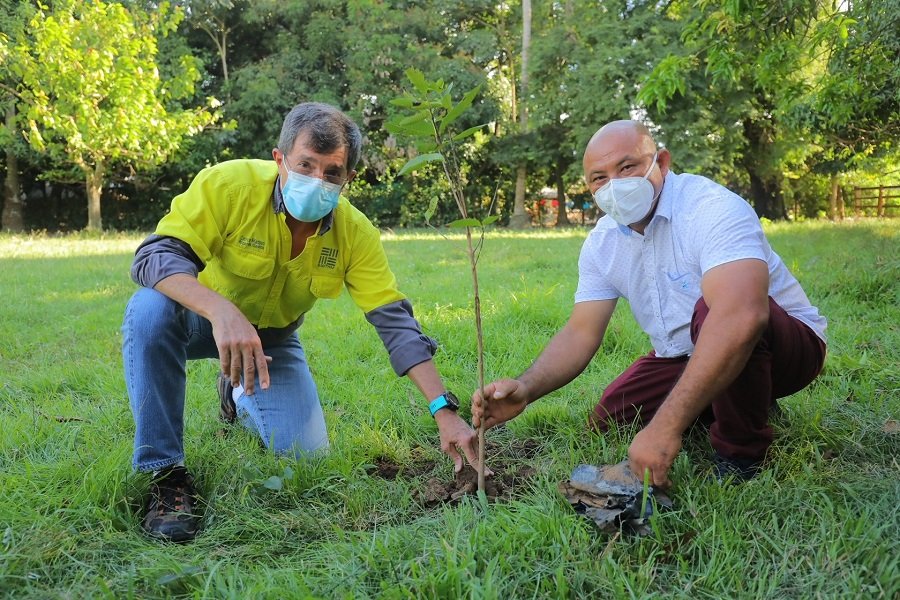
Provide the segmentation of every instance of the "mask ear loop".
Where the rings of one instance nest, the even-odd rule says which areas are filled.
[[[648,179],[648,178],[654,167],[655,166],[657,166],[657,161],[659,152],[657,151],[654,155],[653,160],[648,170],[643,177],[643,179]]]

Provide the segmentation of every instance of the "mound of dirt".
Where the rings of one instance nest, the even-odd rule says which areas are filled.
[[[477,485],[478,475],[474,468],[467,465],[449,481],[444,481],[436,477],[429,478],[424,487],[418,494],[420,502],[427,507],[432,507],[442,504],[457,504],[464,496],[477,494]],[[494,466],[494,475],[485,481],[485,495],[490,500],[501,500],[510,498],[518,486],[536,473],[535,468],[528,466],[521,466],[510,469],[504,469]]]
[[[443,504],[457,504],[464,496],[477,494],[477,472],[468,464],[450,480],[438,476],[438,471],[443,473],[447,464],[426,458],[424,452],[414,447],[411,459],[408,463],[400,464],[385,456],[376,457],[364,469],[369,476],[392,481],[398,477],[414,479],[422,478],[425,482],[416,487],[415,495],[424,507],[433,507]],[[541,446],[538,441],[527,439],[511,439],[502,444],[489,440],[486,445],[487,463],[495,475],[486,480],[485,493],[489,500],[509,499],[518,492],[524,481],[534,476],[536,472],[535,468],[521,464],[523,460],[531,459],[539,454]]]

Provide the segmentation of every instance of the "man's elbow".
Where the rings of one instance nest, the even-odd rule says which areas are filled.
[[[758,342],[766,330],[768,326],[770,315],[769,304],[767,300],[765,303],[755,303],[745,308],[741,313],[741,318],[742,328],[747,334],[747,342],[754,345]]]

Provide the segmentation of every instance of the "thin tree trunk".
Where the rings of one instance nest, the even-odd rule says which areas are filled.
[[[563,176],[566,166],[562,159],[558,159],[557,166],[553,173],[557,191],[557,216],[556,227],[571,225],[567,214],[565,188]]]
[[[528,130],[527,96],[528,92],[528,55],[530,47],[532,10],[530,0],[523,0],[522,4],[523,18],[523,24],[521,58],[521,74],[520,78],[521,92],[517,99],[521,102],[519,111],[520,133],[525,134]],[[516,182],[513,214],[510,219],[510,227],[518,229],[527,228],[530,224],[530,218],[525,209],[525,199],[527,170],[526,165],[523,163],[518,165],[516,173]]]
[[[226,25],[224,21],[216,19],[216,24],[220,27],[216,31],[205,25],[199,25],[200,29],[205,32],[214,43],[219,56],[223,74],[223,82],[227,85],[229,78],[227,59],[227,37],[230,30]]]
[[[4,185],[4,204],[0,226],[4,231],[19,232],[24,231],[23,208],[20,193],[19,169],[17,157],[11,143],[6,150],[6,175]],[[11,106],[7,108],[5,119],[7,130],[14,131],[15,107]]]
[[[839,186],[839,178],[836,174],[831,177],[830,183],[831,187],[830,193],[828,217],[832,221],[837,218],[838,208],[838,197],[840,189]]]
[[[103,164],[97,164],[91,169],[86,170],[86,186],[88,206],[88,217],[87,230],[96,231],[102,230],[101,204],[101,197],[104,168]]]

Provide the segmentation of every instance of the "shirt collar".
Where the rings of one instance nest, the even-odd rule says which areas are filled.
[[[280,184],[280,173],[276,179],[272,200],[274,214],[282,214],[287,212],[284,203],[282,191],[282,187]],[[329,231],[332,227],[334,219],[334,212],[333,210],[321,219],[321,223],[318,231],[318,235],[323,235]]]

